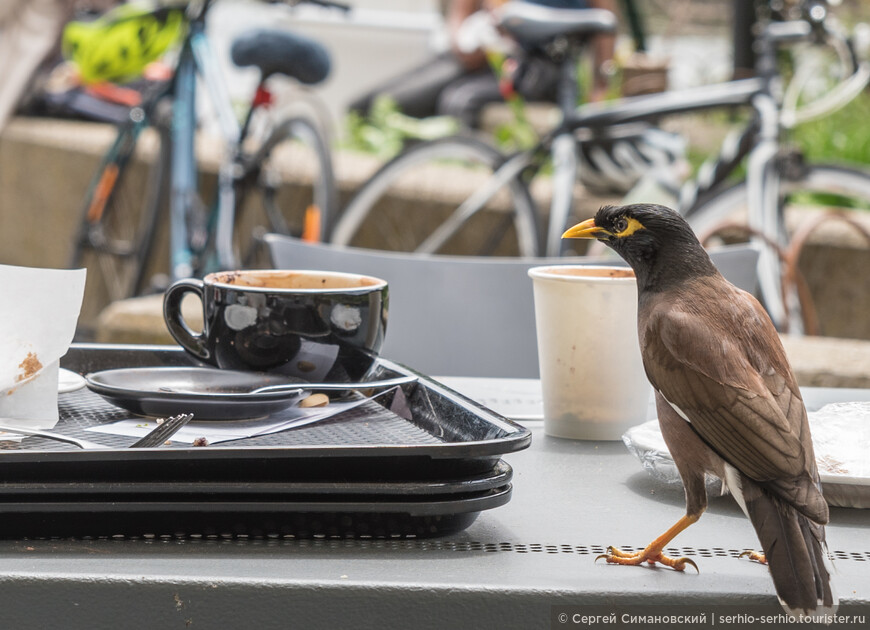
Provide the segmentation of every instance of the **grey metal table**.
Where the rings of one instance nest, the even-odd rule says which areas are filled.
[[[550,628],[554,607],[650,605],[676,614],[689,602],[701,606],[764,604],[771,613],[779,611],[766,568],[735,556],[758,543],[750,525],[730,498],[714,498],[700,522],[676,538],[677,552],[694,556],[701,574],[648,567],[617,567],[593,560],[609,544],[640,548],[673,523],[683,512],[682,492],[653,482],[621,443],[579,442],[547,437],[540,426],[533,426],[533,446],[506,458],[514,468],[514,495],[509,505],[484,513],[466,530],[449,538],[398,540],[173,539],[25,540],[0,542],[0,611],[3,627],[124,628]],[[836,580],[844,609],[870,611],[870,511],[834,508],[827,536],[838,572]],[[835,400],[870,399],[870,390],[806,390],[809,407]]]

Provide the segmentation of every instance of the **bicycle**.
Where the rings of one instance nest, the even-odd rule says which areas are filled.
[[[307,86],[321,82],[329,73],[329,53],[315,41],[284,31],[261,30],[244,33],[233,43],[233,57],[238,66],[251,66],[259,70],[259,81],[243,121],[239,122],[205,30],[205,20],[214,0],[165,2],[157,7],[107,14],[94,29],[100,40],[80,42],[76,50],[83,56],[88,44],[96,47],[87,59],[97,70],[112,64],[101,59],[149,58],[148,49],[165,25],[182,23],[179,50],[170,79],[153,85],[130,111],[87,189],[70,267],[89,267],[86,303],[96,310],[106,303],[163,288],[168,282],[217,270],[237,268],[255,256],[256,232],[264,231],[302,235],[309,240],[321,240],[329,229],[337,202],[331,156],[323,132],[313,119],[301,115],[275,120],[267,112],[273,100],[268,81],[277,74]],[[201,77],[220,128],[222,148],[213,203],[209,209],[199,192],[196,141],[196,77]],[[281,182],[293,161],[311,171],[312,191],[292,200]],[[163,210],[168,207],[169,243],[168,278],[163,277],[154,251],[158,229],[164,224]],[[348,6],[326,0],[302,0],[327,7],[347,10]],[[147,174],[132,168],[136,160],[146,161]],[[143,62],[131,68],[142,72]]]
[[[803,0],[799,18],[765,23],[759,34],[757,76],[701,87],[620,99],[602,104],[588,104],[577,107],[577,62],[586,40],[591,34],[613,32],[617,24],[611,13],[594,9],[564,10],[508,3],[494,13],[499,26],[525,47],[543,50],[559,66],[562,78],[558,103],[562,120],[532,148],[505,156],[483,140],[461,136],[417,144],[387,163],[358,191],[336,223],[329,240],[340,245],[351,245],[373,230],[386,248],[425,253],[447,252],[476,229],[472,222],[487,214],[501,214],[500,231],[489,229],[492,236],[477,253],[510,253],[528,256],[564,254],[561,235],[571,220],[575,180],[591,168],[618,169],[629,160],[646,160],[654,171],[669,159],[667,153],[643,155],[648,147],[636,143],[657,120],[665,116],[723,108],[747,108],[752,114],[742,131],[726,143],[713,166],[706,166],[695,181],[686,185],[672,200],[698,233],[747,206],[752,237],[763,251],[759,261],[760,293],[775,323],[782,330],[798,307],[793,296],[783,296],[777,250],[787,241],[783,218],[792,191],[836,192],[846,208],[850,199],[870,200],[870,174],[846,167],[806,164],[799,152],[787,146],[783,137],[789,126],[809,116],[820,116],[852,100],[870,81],[870,66],[854,58],[847,37],[827,23],[827,6],[823,0]],[[470,194],[452,206],[446,217],[431,217],[431,228],[414,235],[401,224],[391,233],[383,230],[384,216],[377,208],[410,184],[419,190],[419,167],[433,171],[446,163],[448,167],[474,163],[476,180]],[[850,70],[831,93],[801,111],[785,111],[777,93],[782,76],[775,56],[782,47],[800,42],[833,43]],[[546,164],[552,163],[552,194],[545,234],[541,237],[543,222],[529,189]],[[584,159],[584,145],[594,155],[595,147],[610,146],[613,150],[599,166]],[[748,157],[746,179],[731,185],[728,180]],[[620,149],[633,155],[621,160]]]

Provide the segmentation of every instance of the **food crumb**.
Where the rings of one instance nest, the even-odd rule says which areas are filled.
[[[19,365],[19,367],[23,372],[16,377],[16,382],[20,382],[30,378],[42,369],[43,366],[34,353],[29,352],[24,360]]]
[[[193,446],[196,447],[201,447],[208,446],[209,443],[206,437],[198,437],[200,438],[196,438],[193,442]]]
[[[297,362],[297,369],[302,372],[306,373],[314,371],[316,369],[316,365],[309,361],[301,360]]]
[[[307,397],[298,403],[301,408],[325,407],[329,402],[329,396],[319,393]]]

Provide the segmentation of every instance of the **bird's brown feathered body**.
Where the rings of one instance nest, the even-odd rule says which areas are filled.
[[[686,488],[687,515],[693,523],[706,508],[705,472],[719,476],[751,521],[761,543],[780,601],[790,613],[831,613],[837,602],[831,588],[824,527],[828,520],[828,508],[821,492],[806,410],[780,340],[766,312],[754,297],[730,284],[718,272],[684,220],[672,210],[658,206],[640,205],[602,209],[586,226],[586,232],[610,245],[630,263],[638,279],[638,331],[645,370],[654,388],[661,430]]]
[[[701,488],[692,494],[704,504],[687,506],[688,512],[705,508],[704,474],[708,472],[721,478],[751,520],[767,558],[777,591],[788,609],[808,612],[833,605],[824,547],[824,525],[828,520],[828,507],[819,489],[819,479],[805,407],[775,329],[757,300],[716,276],[688,282],[685,291],[647,294],[639,306],[639,335],[646,372],[658,395],[657,406],[663,433],[687,488]],[[701,444],[690,444],[699,437]]]

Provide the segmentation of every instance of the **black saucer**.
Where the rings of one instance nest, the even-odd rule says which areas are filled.
[[[290,376],[197,367],[143,367],[105,370],[88,374],[85,378],[88,388],[114,404],[136,414],[148,416],[166,416],[178,413],[193,413],[197,420],[239,420],[266,416],[294,405],[309,392],[304,389],[305,381]],[[298,389],[276,392],[250,393],[259,387],[277,384],[299,385]]]

